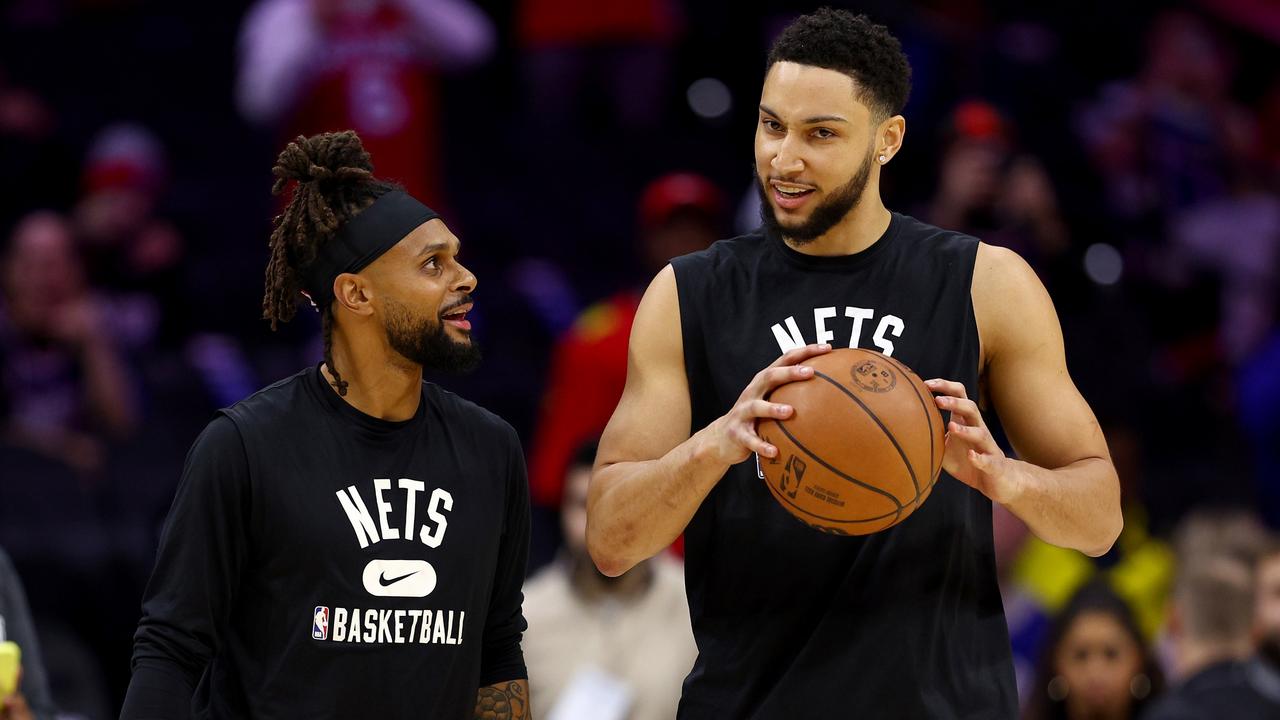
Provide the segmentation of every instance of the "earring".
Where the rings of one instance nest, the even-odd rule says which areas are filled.
[[[880,154],[878,159],[880,163],[884,164],[883,163],[887,162],[887,158],[885,154]]]
[[[1060,675],[1056,675],[1050,680],[1047,687],[1047,694],[1052,701],[1059,702],[1065,700],[1069,693],[1069,688],[1066,678]]]
[[[1133,698],[1137,700],[1143,700],[1151,693],[1151,682],[1149,677],[1144,673],[1139,673],[1132,678],[1130,685],[1130,692]]]

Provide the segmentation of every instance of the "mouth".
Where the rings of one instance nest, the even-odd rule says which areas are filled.
[[[782,209],[793,210],[800,208],[808,201],[811,195],[815,192],[815,188],[797,184],[778,181],[774,180],[769,182],[775,204]]]
[[[454,308],[447,312],[441,314],[441,319],[445,324],[464,331],[470,331],[472,326],[467,317],[468,312],[472,309],[472,304],[468,303]]]

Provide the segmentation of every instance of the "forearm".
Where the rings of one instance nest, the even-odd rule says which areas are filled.
[[[179,720],[190,717],[191,703],[194,687],[190,680],[177,663],[169,663],[155,659],[136,663],[120,716],[120,720]]]
[[[506,681],[483,687],[478,690],[476,706],[473,716],[475,720],[532,720],[533,717],[529,702],[529,689],[527,679]]]
[[[1018,477],[1018,493],[1004,505],[1027,524],[1037,537],[1051,544],[1078,550],[1091,556],[1100,556],[1109,550],[1123,527],[1118,479],[1113,465],[1103,458],[1091,457],[1054,469],[1047,469],[1026,462],[1010,460]]]
[[[703,501],[730,466],[717,460],[704,439],[710,428],[698,432],[657,460],[615,463],[598,469],[591,482],[600,489],[589,506],[587,534],[588,550],[601,572],[611,576],[620,575],[638,563],[653,556],[671,544],[683,531]]]

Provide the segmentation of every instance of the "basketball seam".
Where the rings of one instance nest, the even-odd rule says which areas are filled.
[[[781,421],[773,420],[778,427],[797,448],[834,474],[843,479],[865,489],[889,498],[895,505],[897,509],[893,514],[899,514],[905,506],[898,498],[886,491],[858,480],[829,464],[810,450],[793,435],[789,432]],[[866,520],[853,520],[847,521],[817,516],[821,519],[842,522],[863,522],[881,519],[888,517],[889,513]],[[809,514],[813,514],[793,503],[788,503]]]
[[[933,472],[933,463],[935,455],[934,450],[932,424],[932,416],[929,412],[928,406],[918,387],[912,381],[911,385],[917,397],[921,402],[929,428],[929,438],[930,464],[929,462],[930,477],[929,490],[935,484],[938,474]],[[886,355],[885,358],[895,364],[903,371],[910,374],[914,374],[905,364],[891,357]],[[938,469],[940,474],[941,468]]]
[[[915,471],[910,461],[892,433],[869,408],[854,394],[850,391],[845,386],[824,373],[815,370],[814,375],[825,380],[858,404],[886,435],[898,453],[909,473],[917,498],[920,493],[920,488]]]

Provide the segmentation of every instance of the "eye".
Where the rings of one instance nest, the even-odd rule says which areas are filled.
[[[780,132],[782,129],[782,125],[777,121],[771,118],[764,118],[761,122],[767,129],[773,132]]]
[[[836,133],[826,128],[818,128],[813,131],[814,136],[820,139],[827,139],[835,137]]]
[[[431,272],[439,271],[441,263],[438,256],[433,255],[424,262],[421,269]]]

